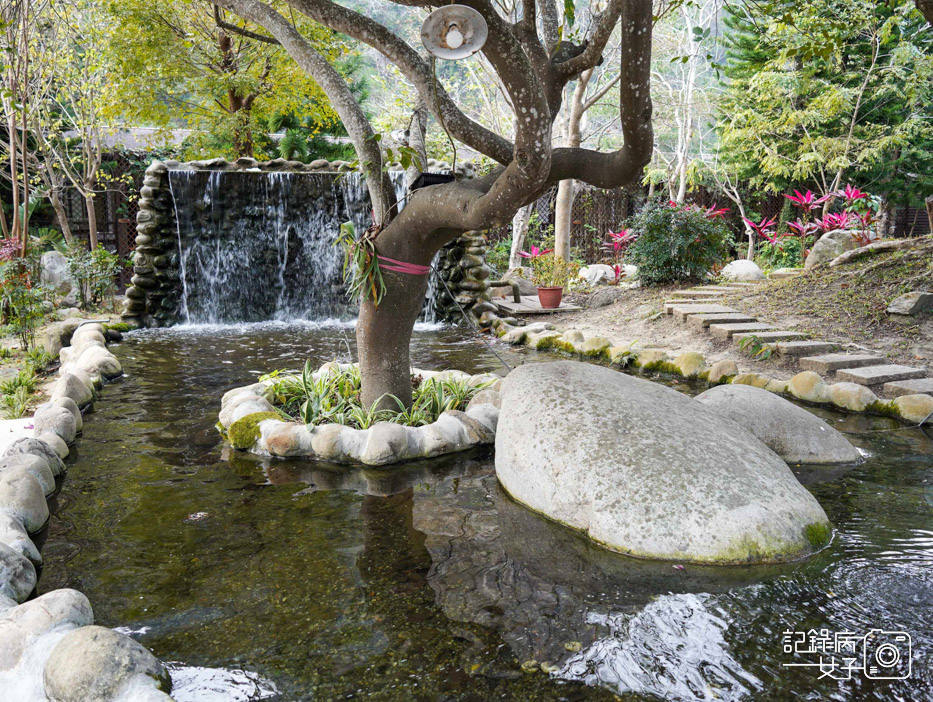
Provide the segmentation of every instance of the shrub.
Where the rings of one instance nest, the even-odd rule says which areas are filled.
[[[82,308],[86,308],[91,303],[101,303],[109,299],[113,310],[115,310],[116,277],[128,263],[121,260],[118,255],[107,250],[104,246],[99,246],[92,251],[85,250],[83,245],[72,250],[68,257],[70,270],[76,282]]]
[[[801,258],[801,245],[805,242],[800,237],[789,237],[777,238],[775,242],[764,241],[759,244],[757,254],[757,262],[763,270],[772,270],[781,268],[798,266]],[[812,239],[808,237],[805,241],[808,247],[812,243]]]
[[[692,206],[654,200],[647,202],[643,208],[625,223],[626,228],[639,237],[628,249],[625,256],[627,262],[638,266],[640,279],[644,284],[653,285],[689,280],[703,280],[707,274],[728,257],[734,244],[732,233],[721,218],[711,217],[705,210]]]
[[[36,330],[44,318],[42,306],[45,301],[45,295],[42,289],[32,285],[29,272],[29,260],[20,258],[0,261],[0,308],[6,331],[17,336],[24,350],[28,350],[33,342]]]

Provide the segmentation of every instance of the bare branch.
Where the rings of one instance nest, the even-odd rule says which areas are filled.
[[[264,3],[257,0],[220,0],[216,4],[262,26],[274,36],[303,70],[313,77],[326,93],[352,140],[368,184],[377,221],[390,217],[395,204],[394,191],[386,173],[382,169],[382,153],[373,128],[343,77],[328,62],[297,30],[287,19]]]
[[[220,28],[235,34],[251,39],[265,43],[278,45],[281,43],[274,38],[248,30],[226,22],[222,19],[220,6],[214,4],[213,8],[216,25]]]
[[[409,45],[382,25],[372,19],[327,0],[288,0],[288,4],[322,25],[343,33],[371,46],[391,60],[415,87],[421,99],[430,107],[432,112],[458,140],[504,165],[512,159],[512,144],[506,139],[468,118],[452,100],[445,89],[435,81],[433,73],[428,63]],[[416,2],[403,2],[407,5],[420,5]]]

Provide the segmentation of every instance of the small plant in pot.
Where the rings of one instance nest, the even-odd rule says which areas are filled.
[[[541,250],[533,245],[530,252],[521,252],[521,256],[529,259],[534,273],[533,282],[537,285],[540,304],[545,309],[555,309],[559,307],[562,299],[563,290],[576,276],[579,269],[578,265],[555,256],[552,249]]]

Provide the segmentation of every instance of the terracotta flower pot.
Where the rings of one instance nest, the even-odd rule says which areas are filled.
[[[538,287],[538,296],[542,308],[547,309],[554,309],[559,307],[561,302],[563,289],[561,285],[554,287]]]

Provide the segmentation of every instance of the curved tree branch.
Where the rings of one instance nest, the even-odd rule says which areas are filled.
[[[261,42],[276,45],[281,43],[274,38],[239,27],[223,20],[220,7],[214,3],[213,9],[215,22],[218,27],[225,30],[238,35]]]
[[[353,142],[363,171],[366,176],[377,222],[390,218],[395,204],[394,190],[387,175],[382,168],[382,152],[371,125],[346,82],[321,54],[317,52],[287,19],[264,3],[257,0],[217,0],[216,4],[262,26],[274,36],[301,67],[318,82],[331,101]]]
[[[458,140],[498,162],[504,164],[511,162],[513,147],[508,140],[468,118],[451,99],[446,90],[436,79],[428,63],[409,45],[385,27],[368,17],[327,0],[287,0],[289,5],[321,24],[370,45],[393,62],[416,88],[420,97],[433,113]],[[438,98],[435,103],[435,89]]]
[[[629,0],[610,0],[606,9],[594,18],[593,28],[587,43],[583,51],[571,58],[555,65],[555,71],[566,80],[588,69],[596,66],[599,62],[603,51],[623,11],[623,5],[627,9],[629,5],[634,4]],[[623,24],[623,32],[628,30]]]

